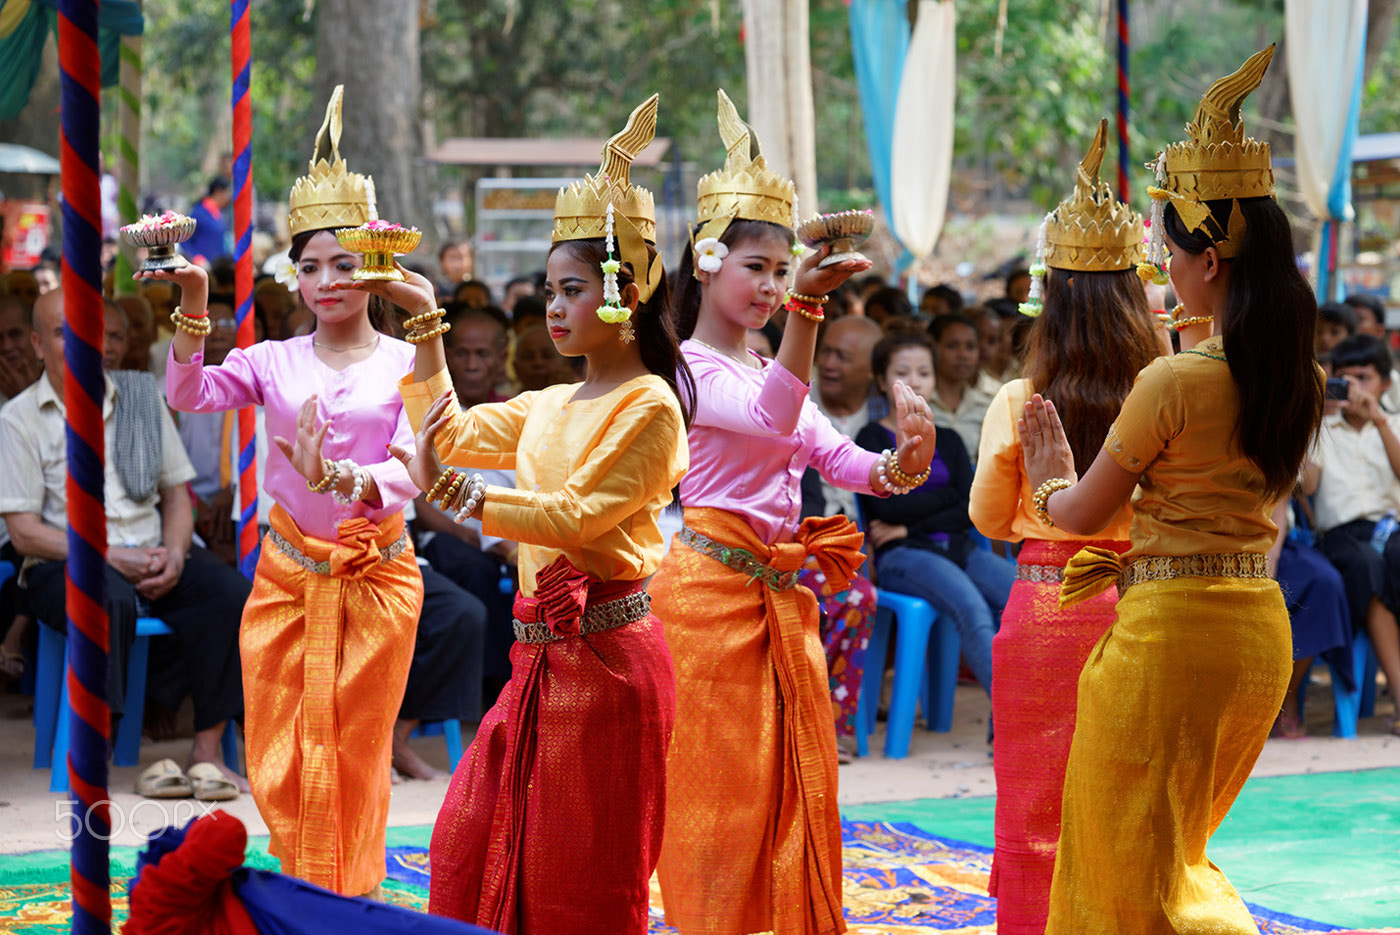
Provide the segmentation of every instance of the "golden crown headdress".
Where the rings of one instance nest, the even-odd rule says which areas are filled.
[[[1049,266],[1074,271],[1110,271],[1132,269],[1142,257],[1144,230],[1141,217],[1125,203],[1118,201],[1107,183],[1099,179],[1099,170],[1106,151],[1108,122],[1102,118],[1090,148],[1078,167],[1075,189],[1072,195],[1061,202],[1046,218],[1044,263]]]
[[[349,172],[338,148],[342,130],[341,111],[344,85],[337,85],[327,106],[324,119],[317,136],[308,174],[295,180],[289,198],[289,223],[292,236],[306,231],[359,226],[378,217],[373,179],[367,175]]]
[[[631,162],[653,141],[660,95],[654,94],[632,111],[623,129],[606,142],[599,171],[558,191],[555,207],[553,242],[617,237],[620,260],[631,265],[642,303],[651,298],[663,275],[660,255],[650,262],[646,243],[655,243],[655,208],[652,192],[630,181]]]
[[[695,238],[696,242],[709,238],[718,239],[735,218],[764,221],[791,228],[795,226],[796,192],[794,183],[768,167],[761,153],[758,137],[740,117],[735,106],[723,89],[717,91],[718,101],[717,122],[727,153],[723,168],[702,177],[698,184],[697,220],[701,227]]]
[[[1260,84],[1275,52],[1273,44],[1250,57],[1234,74],[1216,80],[1201,99],[1193,120],[1186,127],[1188,139],[1168,145],[1155,162],[1158,184],[1148,189],[1153,198],[1153,240],[1148,251],[1148,269],[1157,273],[1164,270],[1161,242],[1160,215],[1164,203],[1172,203],[1189,231],[1202,230],[1210,236],[1221,258],[1235,257],[1244,241],[1245,221],[1237,200],[1275,195],[1269,144],[1246,136],[1240,113],[1241,102]],[[1209,201],[1234,200],[1225,230],[1210,217]]]

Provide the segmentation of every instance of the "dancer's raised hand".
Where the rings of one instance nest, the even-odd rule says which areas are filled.
[[[311,484],[317,484],[324,479],[326,474],[322,452],[323,437],[331,427],[331,420],[320,423],[317,411],[317,395],[313,394],[302,405],[298,413],[295,443],[281,436],[274,437],[273,441],[299,473]]]
[[[900,470],[909,475],[918,475],[928,468],[934,456],[936,443],[936,429],[928,402],[902,381],[896,380],[893,385],[896,411],[896,456]]]
[[[392,444],[388,446],[390,454],[401,461],[407,469],[411,480],[424,492],[430,491],[445,469],[435,447],[435,437],[449,422],[452,417],[456,404],[453,392],[449,390],[436,399],[426,413],[415,437],[415,452]]]
[[[395,268],[406,277],[403,281],[366,280],[344,280],[335,282],[330,285],[331,290],[350,290],[366,292],[380,297],[412,315],[416,315],[431,311],[437,307],[436,291],[427,278],[406,268],[395,260]]]
[[[831,254],[832,246],[828,243],[807,254],[798,267],[794,281],[794,291],[800,294],[812,296],[819,296],[827,294],[841,285],[851,276],[869,269],[874,265],[867,259],[856,260],[848,259],[819,269],[818,264]]]
[[[1077,482],[1073,453],[1053,403],[1036,394],[1025,404],[1023,415],[1018,421],[1017,426],[1026,472],[1033,490],[1049,479],[1062,478]]]

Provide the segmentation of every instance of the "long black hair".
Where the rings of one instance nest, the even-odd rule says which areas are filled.
[[[697,323],[701,299],[701,283],[695,278],[692,251],[688,246],[682,251],[682,258],[677,271],[677,288],[671,310],[675,334],[683,341],[693,335]],[[770,222],[739,218],[732,221],[718,240],[730,249],[746,240],[772,237],[784,241],[790,249],[796,241],[792,229]]]
[[[389,304],[378,296],[370,294],[367,308],[371,326],[376,330],[392,336],[392,332],[389,311]],[[289,258],[294,265],[299,265],[300,258],[310,240],[323,230],[334,235],[334,229],[329,228],[303,231],[293,236],[289,250]],[[310,331],[315,332],[318,322],[313,311]],[[298,288],[296,294],[298,302],[304,303]]]
[[[1240,399],[1236,432],[1241,451],[1264,475],[1266,496],[1281,497],[1293,489],[1304,458],[1319,425],[1323,409],[1323,381],[1314,361],[1314,337],[1317,315],[1316,297],[1294,262],[1292,233],[1287,217],[1271,197],[1240,199],[1237,204],[1247,226],[1238,252],[1231,262],[1230,281],[1220,324],[1227,362]],[[1170,202],[1164,210],[1165,231],[1177,248],[1196,256],[1215,243],[1205,230],[1189,231]],[[1225,232],[1234,202],[1228,199],[1207,202],[1215,230]]]
[[[693,377],[679,349],[679,340],[667,310],[670,306],[670,290],[667,277],[663,275],[655,292],[647,301],[638,305],[632,316],[642,362],[650,372],[662,378],[677,398],[688,431],[693,418],[695,394]],[[573,259],[595,269],[609,257],[604,239],[564,241],[553,245],[550,253],[563,249]],[[636,281],[631,263],[624,262],[617,276],[620,290]],[[648,262],[654,262],[657,255],[654,246],[648,243]]]
[[[1049,268],[1045,283],[1046,291],[1043,311],[1030,327],[1024,373],[1038,393],[1053,401],[1061,416],[1079,477],[1088,471],[1137,376],[1158,354],[1151,315],[1141,280],[1134,270],[1088,272]]]

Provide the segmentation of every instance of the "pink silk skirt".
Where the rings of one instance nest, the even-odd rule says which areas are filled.
[[[995,846],[989,892],[996,898],[998,935],[1044,935],[1060,826],[1062,791],[1075,720],[1078,679],[1090,652],[1115,619],[1117,588],[1068,609],[1059,608],[1060,582],[1030,580],[1016,580],[992,646],[994,720],[994,767],[996,783]],[[1091,544],[1126,552],[1128,542],[1027,540],[1017,561],[1021,567],[1060,568],[1079,550]]]

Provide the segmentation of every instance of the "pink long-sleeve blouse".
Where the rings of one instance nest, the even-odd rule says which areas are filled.
[[[270,446],[263,479],[266,491],[286,510],[304,534],[334,541],[339,522],[359,516],[376,523],[400,511],[418,492],[401,462],[387,454],[386,445],[391,442],[412,450],[414,439],[396,383],[414,367],[414,347],[383,334],[371,356],[336,372],[315,355],[312,335],[278,341],[264,341],[249,348],[232,350],[222,365],[204,367],[202,351],[185,364],[178,363],[171,348],[166,371],[167,400],[172,408],[186,412],[214,412],[254,405],[264,406],[267,436],[295,440],[298,411],[306,399],[316,393],[319,419],[333,421],[323,441],[323,456],[332,460],[349,459],[368,469],[375,479],[381,501],[377,504],[361,501],[345,507],[328,495],[310,492],[304,479],[276,446]]]
[[[763,369],[752,369],[694,339],[682,342],[682,349],[696,384],[696,413],[689,432],[690,466],[680,485],[682,503],[687,507],[712,507],[742,514],[766,543],[786,542],[794,536],[801,519],[800,479],[809,464],[836,487],[870,495],[870,472],[879,455],[860,448],[834,428],[808,397],[808,386],[780,364],[753,354]]]

